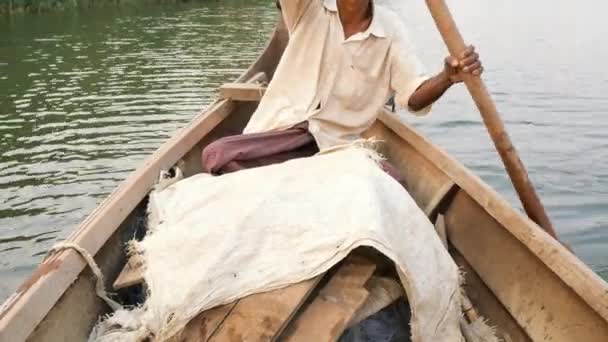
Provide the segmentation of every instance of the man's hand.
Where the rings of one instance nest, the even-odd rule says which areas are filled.
[[[426,81],[413,93],[408,102],[410,109],[417,111],[422,109],[438,100],[452,85],[463,81],[463,77],[464,73],[480,76],[484,70],[478,54],[475,52],[475,48],[471,45],[464,50],[459,59],[450,56],[445,59],[445,65],[444,70]]]
[[[478,54],[475,50],[475,46],[469,45],[458,58],[449,55],[445,60],[444,74],[453,84],[463,82],[463,74],[466,73],[476,76],[480,76],[483,72],[483,67]]]

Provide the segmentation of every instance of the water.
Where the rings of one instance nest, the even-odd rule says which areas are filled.
[[[0,299],[6,297],[32,270],[51,246],[68,235],[74,228],[109,192],[162,143],[213,99],[220,84],[239,75],[258,54],[274,25],[272,6],[264,6],[266,1],[243,1],[210,1],[196,5],[131,7],[116,9],[101,9],[87,12],[18,17],[11,22],[3,22],[0,27],[0,183]]]
[[[65,237],[109,192],[162,143],[214,98],[217,86],[236,77],[256,57],[274,25],[276,12],[272,0],[223,0],[193,4],[111,8],[33,16],[21,16],[0,22],[0,237],[0,300],[7,296],[32,271],[51,245]],[[476,43],[487,67],[485,76],[515,142],[563,240],[570,244],[577,254],[598,273],[608,277],[608,132],[608,97],[602,90],[608,86],[607,47],[603,42],[608,29],[602,23],[605,4],[593,1],[541,0],[534,2],[515,0],[507,3],[459,1],[454,12],[465,36]],[[406,118],[517,205],[517,201],[472,102],[462,87],[447,94],[428,118]],[[430,72],[438,69],[446,52],[422,1],[395,1]]]

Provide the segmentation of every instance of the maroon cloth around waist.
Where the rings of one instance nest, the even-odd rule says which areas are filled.
[[[290,129],[280,131],[237,135],[221,138],[207,146],[202,152],[202,163],[204,171],[214,174],[221,174],[259,166],[274,164],[297,158],[311,156],[319,151],[314,139],[307,129],[307,123],[302,123]]]
[[[221,138],[208,145],[202,152],[202,166],[204,171],[213,174],[218,175],[261,166],[280,163],[292,159],[312,156],[319,151],[318,147],[313,137],[308,130],[308,126],[306,122],[286,130],[280,131],[237,135]],[[381,166],[385,172],[403,184],[398,170],[387,161],[382,161]]]

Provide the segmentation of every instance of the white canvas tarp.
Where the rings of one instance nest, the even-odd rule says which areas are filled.
[[[314,277],[328,270],[358,246],[373,246],[396,263],[412,309],[412,342],[462,341],[459,323],[460,313],[459,272],[427,218],[400,184],[379,168],[377,153],[364,148],[354,147],[330,153],[217,177],[201,174],[185,179],[152,194],[150,204],[152,231],[137,247],[143,255],[146,265],[145,280],[149,289],[149,296],[144,306],[131,312],[122,312],[111,321],[115,328],[125,321],[130,325],[109,333],[101,324],[93,337],[108,341],[114,338],[135,340],[151,332],[159,340],[164,340],[180,332],[188,321],[204,310],[256,293],[279,288]]]

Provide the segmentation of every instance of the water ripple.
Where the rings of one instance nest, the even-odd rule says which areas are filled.
[[[276,10],[261,0],[252,2],[243,0],[226,3],[210,2],[182,5],[163,5],[132,9],[104,8],[89,12],[33,16],[15,23],[7,29],[0,27],[0,50],[2,73],[0,88],[8,95],[0,98],[0,243],[1,301],[41,258],[55,241],[62,238],[136,167],[178,128],[186,124],[214,96],[217,86],[238,76],[258,54],[274,25]],[[246,23],[254,12],[259,19],[256,24]],[[70,26],[60,21],[62,17],[69,18]],[[5,39],[9,35],[20,39]]]

